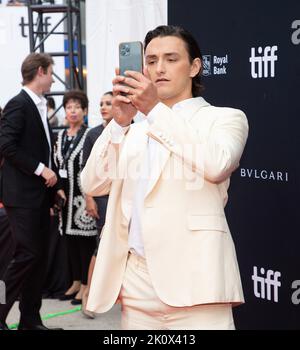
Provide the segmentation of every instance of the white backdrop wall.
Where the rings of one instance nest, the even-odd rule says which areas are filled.
[[[22,18],[25,23],[28,23],[28,12],[27,7],[5,7],[4,5],[0,5],[0,106],[3,108],[10,98],[11,98],[19,92],[21,88],[21,83],[22,79],[20,70],[22,62],[26,56],[30,53],[29,39],[28,34],[28,26],[25,26],[23,33],[26,37],[22,36],[22,29],[20,25]],[[45,42],[45,51],[51,52],[64,51],[64,45],[63,38],[60,34],[59,36],[50,36]],[[64,58],[54,58],[55,63],[54,70],[58,75],[64,79],[65,74],[64,67],[65,69]],[[47,14],[50,29],[58,22],[61,17],[61,14]],[[52,91],[64,90],[64,86],[57,80],[52,87]],[[63,25],[60,25],[57,29],[57,31],[63,31]],[[55,102],[60,105],[61,102],[61,98]]]
[[[115,74],[114,71],[118,64],[118,46],[121,41],[143,41],[147,32],[159,25],[163,24],[167,24],[167,6],[168,0],[86,0],[86,39],[87,61],[87,91],[90,102],[89,107],[89,125],[92,126],[98,125],[102,121],[100,116],[99,107],[100,98],[103,93],[112,89],[112,80]]]

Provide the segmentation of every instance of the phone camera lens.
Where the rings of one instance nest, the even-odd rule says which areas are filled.
[[[130,53],[130,45],[126,44],[122,46],[120,52],[122,56],[128,56]]]

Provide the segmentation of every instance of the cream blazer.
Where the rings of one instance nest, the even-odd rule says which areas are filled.
[[[154,109],[155,113],[154,123],[150,124],[146,121],[131,125],[121,144],[113,144],[111,135],[112,123],[107,126],[95,144],[81,176],[83,189],[88,195],[97,196],[109,194],[109,198],[105,225],[103,229],[89,296],[87,308],[92,311],[100,313],[109,310],[118,298],[122,284],[128,253],[128,228],[131,215],[133,197],[140,169],[147,145],[148,135],[159,143],[158,160],[151,168],[141,221],[144,246],[148,269],[157,295],[166,304],[177,307],[214,303],[227,303],[238,304],[244,302],[243,294],[234,244],[229,230],[224,212],[230,175],[238,167],[248,134],[248,123],[244,113],[236,109],[212,106],[201,97],[186,100],[180,111],[175,111],[160,102]]]

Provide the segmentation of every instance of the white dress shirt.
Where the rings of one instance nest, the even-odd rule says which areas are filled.
[[[149,179],[151,175],[151,167],[155,167],[157,162],[157,155],[162,145],[151,137],[148,137],[147,148],[141,169],[140,179],[138,181],[137,187],[134,196],[132,210],[132,214],[129,227],[129,233],[128,242],[129,250],[134,250],[139,255],[145,257],[144,246],[142,236],[142,230],[141,215],[144,205],[144,201],[147,190]],[[111,130],[113,143],[121,143],[125,134],[129,127],[122,127],[113,120],[113,125]],[[188,104],[193,103],[194,97],[177,103],[171,108],[176,113],[176,117],[182,118],[189,117],[184,114],[185,108]],[[159,118],[157,111],[159,108],[159,103],[151,110],[146,119],[150,125],[154,122],[155,118]]]
[[[32,99],[38,110],[43,124],[49,147],[49,161],[47,165],[50,169],[51,167],[51,143],[50,134],[47,122],[47,101],[44,96],[39,96],[27,87],[26,86],[22,88],[30,97]],[[46,165],[40,162],[35,172],[36,175],[40,176],[43,171]]]

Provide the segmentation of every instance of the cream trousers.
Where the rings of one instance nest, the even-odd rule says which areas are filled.
[[[152,285],[148,271],[145,259],[135,254],[129,253],[124,280],[119,297],[122,305],[122,328],[125,330],[234,330],[235,328],[232,313],[232,308],[230,304],[199,305],[190,307],[173,307],[166,304],[161,301],[156,294]]]

